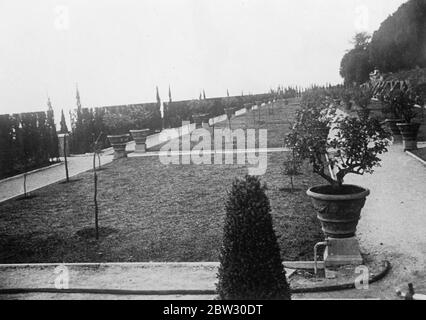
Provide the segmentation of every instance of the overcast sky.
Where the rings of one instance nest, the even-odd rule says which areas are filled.
[[[169,83],[174,100],[197,98],[204,88],[207,96],[225,96],[228,88],[231,95],[264,92],[278,85],[308,85],[312,83],[340,83],[339,68],[341,58],[350,45],[350,40],[357,31],[375,31],[386,17],[398,8],[405,0],[183,0],[4,0],[0,0],[0,113],[46,110],[47,94],[51,99],[55,110],[75,108],[75,88],[77,82],[83,106],[91,107],[155,101],[155,85],[159,86],[161,98],[167,100]]]

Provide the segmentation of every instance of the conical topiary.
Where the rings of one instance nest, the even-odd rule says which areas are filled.
[[[226,206],[226,216],[223,243],[221,250],[217,289],[219,299],[226,300],[257,300],[290,299],[291,297],[280,255],[280,251],[272,223],[272,218],[270,212],[270,204],[265,192],[266,187],[260,183],[258,178],[246,175],[245,179],[238,179],[234,181]]]

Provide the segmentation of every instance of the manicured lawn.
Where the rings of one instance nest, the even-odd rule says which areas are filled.
[[[423,160],[426,161],[426,148],[421,148],[419,149],[414,151],[410,151],[414,154]]]
[[[217,261],[221,244],[227,194],[234,178],[243,176],[248,173],[247,164],[235,165],[191,165],[162,164],[158,157],[118,159],[99,172],[99,188],[98,197],[100,212],[101,239],[97,242],[91,233],[94,225],[93,172],[86,172],[76,177],[78,181],[68,184],[56,184],[37,190],[35,198],[18,201],[12,200],[0,205],[0,263],[43,262],[113,262],[136,261]],[[324,183],[305,167],[303,175],[296,177],[296,187],[300,190],[292,194],[282,189],[289,188],[288,178],[282,175],[282,164],[285,153],[269,153],[266,173],[261,178],[267,184],[274,224],[284,260],[304,260],[313,258],[313,245],[324,239],[309,199],[304,192],[309,186]],[[269,116],[266,107],[261,111],[259,123],[257,111],[232,119],[232,128],[268,128],[268,147],[281,147],[284,136],[289,130],[289,122],[293,119],[297,107],[277,103]],[[226,127],[228,123],[221,123],[217,127]]]
[[[106,166],[99,176],[100,227],[107,227],[109,232],[98,241],[82,236],[82,231],[94,224],[93,192],[92,173],[86,172],[77,177],[82,180],[69,184],[55,184],[39,190],[36,198],[18,201],[12,200],[0,205],[0,263],[38,262],[157,261],[217,261],[221,242],[227,192],[234,178],[243,176],[248,172],[245,165],[163,165],[158,158],[145,158],[131,158],[120,160]],[[288,187],[287,178],[282,176],[280,168],[284,153],[270,153],[267,172],[262,178],[269,187],[268,194],[271,203],[274,225],[282,251],[283,259],[292,260],[312,258],[313,245],[323,237],[309,200],[304,191],[311,185],[321,183],[320,179],[305,171],[304,175],[297,177],[299,192],[291,194],[279,189]]]
[[[269,106],[262,106],[260,110],[252,110],[245,114],[238,116],[232,116],[230,123],[226,121],[219,123],[214,126],[210,127],[212,148],[214,149],[213,130],[222,129],[228,129],[230,124],[232,130],[237,129],[243,129],[245,132],[247,141],[249,138],[246,129],[256,129],[255,136],[255,142],[250,144],[249,147],[255,146],[259,148],[259,134],[258,129],[267,129],[267,145],[260,145],[260,147],[278,148],[283,147],[283,144],[285,136],[290,130],[290,125],[294,120],[298,106],[293,104],[285,106],[283,102],[277,102]],[[165,144],[151,148],[149,151],[159,151]],[[199,143],[192,141],[191,144],[191,149]],[[234,139],[234,144],[236,149],[237,143]],[[180,143],[180,148],[182,151],[182,143]]]

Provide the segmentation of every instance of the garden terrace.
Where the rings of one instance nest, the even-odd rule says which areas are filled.
[[[268,129],[267,139],[267,148],[282,148],[283,146],[285,135],[291,130],[291,125],[295,118],[297,109],[300,107],[295,104],[284,105],[282,101],[271,104],[270,106],[263,105],[259,110],[251,110],[247,113],[242,115],[232,117],[230,123],[232,129],[242,129],[246,132],[245,136],[247,137],[246,129]],[[209,128],[212,139],[211,143],[214,148],[213,133],[213,129],[224,129],[229,128],[229,121],[224,121],[214,125]],[[150,151],[159,151],[166,143],[150,148]],[[255,145],[258,147],[259,134],[256,130],[256,138]],[[197,142],[191,142],[191,148],[197,144]],[[236,147],[236,142],[234,139],[234,144]]]
[[[93,172],[85,172],[76,177],[76,182],[69,184],[54,184],[38,190],[35,198],[18,201],[12,200],[0,204],[0,263],[62,262],[191,261],[217,261],[221,244],[227,192],[234,178],[246,175],[249,164],[245,165],[165,165],[155,156],[121,159],[107,165],[99,173],[98,189],[99,215],[101,231],[100,241],[96,241],[93,236],[94,216],[93,193]],[[319,177],[313,174],[307,167],[303,167],[303,174],[295,178],[296,192],[288,193],[289,177],[282,175],[282,164],[286,155],[282,152],[268,153],[268,164],[266,172],[262,179],[268,186],[267,194],[271,203],[274,226],[284,260],[305,260],[312,259],[313,244],[324,239],[311,204],[305,192],[308,187],[322,183]],[[289,128],[286,124],[296,110],[296,106],[285,107],[279,103],[272,117],[259,126],[271,130],[272,146],[282,146],[281,140]],[[245,115],[233,118],[233,128],[245,126]],[[261,109],[261,121],[268,116]]]
[[[92,173],[86,172],[76,177],[79,181],[69,184],[55,184],[39,190],[35,198],[18,201],[13,200],[0,204],[0,263],[61,262],[189,261],[217,261],[221,242],[227,194],[233,179],[247,174],[247,167],[243,165],[162,165],[158,158],[144,157],[119,160],[107,165],[99,174],[99,195],[101,238],[98,242],[85,231],[94,226],[93,188]],[[285,260],[296,260],[312,258],[313,245],[323,237],[309,200],[304,191],[310,186],[322,182],[305,169],[303,175],[296,178],[296,186],[300,190],[292,194],[282,190],[289,187],[288,178],[280,174],[284,153],[269,153],[268,170],[261,180],[267,183],[276,233]]]

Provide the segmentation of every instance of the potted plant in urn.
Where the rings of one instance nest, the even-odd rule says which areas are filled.
[[[126,149],[126,145],[130,138],[130,134],[122,134],[119,132],[127,132],[129,126],[132,125],[133,121],[130,117],[120,114],[110,113],[106,113],[104,117],[104,122],[109,133],[110,133],[107,137],[114,151],[114,160],[127,157]]]
[[[346,111],[351,111],[353,105],[352,96],[353,94],[351,89],[349,88],[344,88],[342,91],[341,96],[341,100]]]
[[[398,109],[400,106],[396,103],[392,103],[392,98],[393,92],[386,94],[382,94],[378,97],[383,106],[383,112],[386,118],[382,123],[387,126],[395,140],[401,141],[401,133],[397,125],[397,123],[403,122],[403,120]]]
[[[135,153],[145,153],[146,151],[146,140],[150,132],[150,129],[144,129],[140,130],[130,130],[130,132],[135,142]]]
[[[370,115],[371,111],[370,112],[369,106],[371,103],[371,99],[373,98],[373,94],[371,90],[368,88],[360,88],[358,87],[353,89],[352,94],[357,113],[359,118],[363,120],[367,119]]]
[[[402,136],[404,151],[417,150],[417,137],[420,126],[420,124],[412,121],[417,115],[415,104],[422,104],[421,99],[414,90],[407,89],[405,90],[397,89],[386,95],[385,95],[383,99],[389,108],[400,118],[396,125]]]
[[[314,172],[326,180],[328,184],[310,188],[307,193],[311,198],[324,233],[328,240],[338,244],[330,245],[326,250],[324,261],[331,264],[343,264],[362,263],[362,260],[355,234],[361,211],[370,192],[368,189],[360,186],[344,184],[344,179],[349,174],[362,175],[366,173],[373,173],[373,168],[380,165],[379,155],[387,151],[389,143],[389,134],[380,124],[377,119],[342,116],[337,116],[331,102],[323,98],[319,104],[310,103],[302,105],[302,109],[298,111],[294,125],[286,140],[286,145],[295,151],[304,160],[309,160]]]

